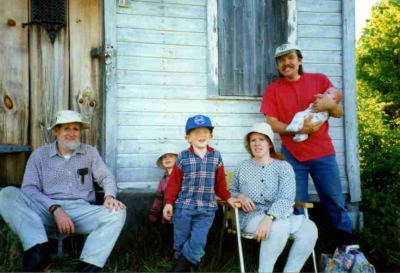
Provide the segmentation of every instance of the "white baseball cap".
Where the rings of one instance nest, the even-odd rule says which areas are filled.
[[[278,46],[275,51],[275,55],[274,57],[276,58],[290,53],[296,51],[296,50],[301,51],[299,46],[295,44],[283,44],[279,46]]]
[[[47,129],[49,130],[53,129],[56,126],[60,124],[75,123],[75,122],[80,123],[82,124],[81,128],[82,130],[90,128],[90,124],[82,120],[82,115],[79,113],[75,111],[67,110],[63,110],[57,112],[55,117],[56,119],[55,123],[50,127]]]

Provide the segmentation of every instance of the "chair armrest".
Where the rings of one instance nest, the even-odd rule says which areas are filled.
[[[314,206],[314,204],[313,203],[301,202],[295,202],[294,206],[299,207],[308,208],[306,209],[310,208],[313,208]]]
[[[218,201],[217,202],[217,203],[223,206],[229,206],[228,202],[224,200],[220,200]],[[237,208],[241,208],[242,207],[241,204],[242,203],[236,202],[235,203],[235,204]]]

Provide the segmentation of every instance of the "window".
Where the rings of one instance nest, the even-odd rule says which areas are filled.
[[[217,88],[213,93],[218,96],[233,96],[256,97],[262,96],[266,86],[277,78],[277,73],[275,61],[273,57],[276,46],[288,42],[289,37],[289,33],[293,31],[289,25],[289,5],[288,0],[210,0],[207,2],[216,1],[218,30],[216,35],[218,40],[218,66],[218,76]],[[209,16],[209,24],[212,23]],[[209,13],[211,6],[208,10]]]

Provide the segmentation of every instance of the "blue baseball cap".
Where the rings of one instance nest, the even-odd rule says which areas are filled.
[[[195,115],[197,116],[190,117],[187,121],[185,129],[186,133],[186,135],[192,130],[197,128],[204,127],[209,128],[211,131],[212,132],[214,128],[209,117],[202,115]]]

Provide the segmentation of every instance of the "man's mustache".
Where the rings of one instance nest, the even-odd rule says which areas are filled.
[[[282,70],[284,70],[289,67],[290,68],[294,68],[294,66],[292,65],[286,65],[284,66],[283,66]]]

